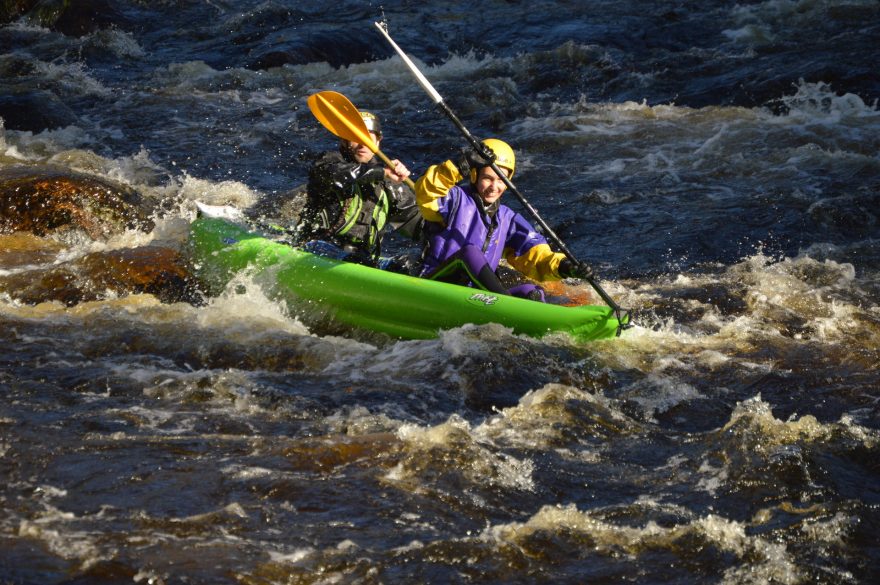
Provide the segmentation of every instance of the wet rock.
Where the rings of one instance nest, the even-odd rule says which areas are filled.
[[[354,37],[346,33],[336,32],[329,32],[311,35],[306,39],[282,42],[280,47],[254,55],[246,67],[253,70],[265,70],[286,65],[300,65],[309,63],[324,62],[335,68],[368,62],[390,56],[391,52],[382,42],[380,38],[364,37]]]
[[[31,304],[55,301],[70,306],[83,302],[104,299],[109,295],[124,296],[132,294],[152,294],[164,302],[186,302],[195,303],[199,301],[195,281],[188,269],[186,261],[177,251],[159,246],[145,246],[90,254],[76,260],[48,268],[27,271],[0,277],[0,291],[21,302]]]
[[[0,235],[0,267],[7,269],[50,263],[65,247],[52,239],[40,238],[28,233],[18,232],[10,235]]]
[[[676,291],[676,295],[679,300],[694,300],[699,302],[701,306],[706,307],[713,306],[724,316],[736,316],[744,314],[747,309],[747,304],[744,299],[746,292],[745,287],[738,283],[715,283],[704,283],[697,287],[689,288],[681,287]]]
[[[24,131],[39,132],[44,130],[69,126],[77,122],[77,115],[69,108],[52,92],[41,90],[22,90],[0,95],[0,116],[4,121],[4,125],[7,129]]]
[[[136,248],[119,250],[86,256],[78,263],[99,291],[102,287],[118,293],[146,293],[154,295],[164,302],[186,301],[191,302],[195,300],[195,280],[186,267],[188,262],[175,250],[158,246],[147,246]]]
[[[7,23],[20,18],[24,18],[33,23],[69,36],[79,37],[113,25],[125,24],[125,19],[112,5],[108,0],[5,0],[0,3],[0,23]]]
[[[23,15],[37,4],[39,0],[2,0],[0,3],[0,23],[8,23],[13,21]]]
[[[108,0],[65,0],[63,9],[54,25],[54,30],[70,36],[83,36],[100,29],[115,26],[125,25],[126,21],[115,9]]]
[[[4,80],[6,84],[23,79],[28,79],[37,75],[37,68],[32,58],[13,54],[4,54],[0,60],[0,75]],[[13,86],[8,86],[15,90],[17,89]]]
[[[53,167],[37,167],[19,166],[0,170],[0,233],[23,231],[42,236],[63,228],[80,228],[94,239],[104,238],[127,229],[151,229],[152,225],[142,204],[139,194],[132,189],[106,180]]]

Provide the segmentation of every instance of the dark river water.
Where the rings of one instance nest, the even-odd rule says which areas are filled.
[[[463,138],[426,95],[372,24],[380,19],[475,135],[501,137],[518,152],[516,185],[573,251],[596,268],[602,286],[617,302],[636,311],[638,324],[617,339],[580,345],[563,336],[535,340],[496,326],[462,327],[425,341],[383,341],[311,331],[244,274],[223,293],[199,302],[170,302],[151,295],[98,290],[89,301],[28,303],[6,288],[0,303],[0,584],[601,583],[739,584],[876,583],[880,580],[880,78],[880,4],[875,0],[795,0],[674,2],[424,2],[126,1],[70,3],[74,8],[10,19],[0,30],[0,94],[32,96],[30,112],[7,108],[0,132],[0,168],[50,166],[126,184],[149,202],[154,228],[112,236],[0,234],[0,277],[18,282],[92,253],[151,245],[183,251],[197,200],[246,208],[281,200],[306,178],[311,157],[335,146],[335,139],[313,119],[304,101],[315,91],[334,90],[384,118],[383,150],[418,173],[464,147]]]

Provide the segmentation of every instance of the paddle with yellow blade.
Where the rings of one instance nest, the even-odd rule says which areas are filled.
[[[322,91],[312,95],[307,99],[307,103],[313,115],[322,125],[339,138],[364,145],[376,155],[389,169],[394,169],[394,163],[383,153],[378,148],[357,108],[342,94],[332,91]],[[407,177],[403,182],[414,191],[414,183]]]

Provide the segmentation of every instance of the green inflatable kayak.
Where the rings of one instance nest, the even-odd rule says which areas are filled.
[[[230,219],[215,217],[199,217],[191,224],[189,246],[196,275],[211,294],[219,294],[236,273],[249,269],[272,281],[273,294],[280,294],[297,317],[308,325],[322,320],[405,339],[435,338],[439,331],[470,324],[497,323],[510,328],[516,333],[539,337],[556,332],[566,333],[579,342],[615,337],[619,330],[619,323],[611,308],[603,306],[561,306],[491,293],[477,289],[418,278],[315,255],[255,232]]]

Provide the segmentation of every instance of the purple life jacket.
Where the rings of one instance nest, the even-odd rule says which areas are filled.
[[[505,205],[499,205],[497,210],[490,218],[484,210],[482,202],[470,185],[452,187],[445,196],[437,200],[439,211],[445,225],[429,221],[425,223],[424,232],[428,243],[421,275],[429,276],[441,265],[454,255],[466,244],[472,244],[482,250],[491,269],[496,271],[505,249],[510,249],[514,256],[522,256],[535,245],[546,244],[545,238],[534,230],[522,216]]]

